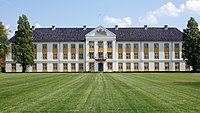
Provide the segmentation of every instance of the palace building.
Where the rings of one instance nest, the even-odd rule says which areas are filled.
[[[190,71],[190,66],[186,64],[182,57],[182,32],[176,28],[171,28],[166,25],[163,27],[148,27],[146,24],[144,27],[132,28],[119,28],[117,25],[113,28],[106,28],[99,26],[96,28],[88,28],[84,25],[83,28],[57,28],[53,25],[52,28],[36,28],[32,27],[34,42],[34,65],[29,67],[27,70],[29,72],[126,72],[149,71]],[[14,56],[12,53],[12,42],[11,45],[11,50],[10,54],[6,58],[6,72],[21,72],[22,68],[12,60]],[[16,41],[14,37],[10,39],[10,42]]]

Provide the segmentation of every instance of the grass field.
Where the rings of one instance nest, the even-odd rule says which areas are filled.
[[[68,73],[54,73],[24,74],[18,73],[20,74],[10,73],[12,74],[5,73],[7,74],[0,74],[0,112],[17,112],[21,113],[26,112],[58,112],[62,113],[67,112],[83,112],[87,113],[94,112],[102,112],[106,113],[110,112],[129,113],[129,112],[134,113],[200,113],[200,74],[188,73],[161,73],[163,74],[155,73],[93,73],[84,73],[78,74]]]

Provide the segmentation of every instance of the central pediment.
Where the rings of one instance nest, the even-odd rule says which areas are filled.
[[[115,37],[116,35],[112,32],[105,28],[101,26],[99,26],[90,32],[86,34],[86,37],[106,37],[104,36],[111,37]]]

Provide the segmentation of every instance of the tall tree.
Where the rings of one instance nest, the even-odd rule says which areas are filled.
[[[9,51],[9,46],[8,48],[9,44],[8,37],[7,37],[10,31],[11,30],[6,29],[6,27],[2,24],[4,23],[0,22],[0,59],[5,57],[6,53],[7,55]]]
[[[187,28],[183,30],[183,46],[182,55],[184,59],[185,59],[188,64],[192,66],[194,72],[196,72],[198,67],[199,67],[200,59],[200,33],[198,28],[198,24],[192,16],[188,22],[187,27]]]
[[[26,72],[27,67],[33,65],[34,61],[33,59],[34,59],[33,38],[33,34],[31,28],[30,30],[30,25],[27,17],[25,16],[27,15],[23,15],[21,16],[20,16],[18,21],[18,25],[17,29],[18,29],[15,33],[15,37],[16,39],[13,44],[14,48],[13,55],[14,53],[16,63],[20,63],[22,68],[22,72]]]

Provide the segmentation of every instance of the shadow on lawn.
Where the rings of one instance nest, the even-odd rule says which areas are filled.
[[[200,82],[175,82],[176,85],[189,86],[199,86],[200,88]]]

